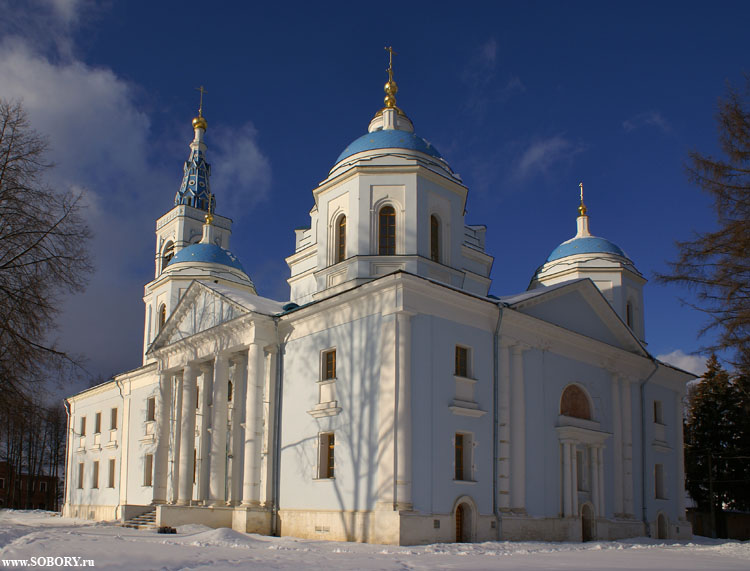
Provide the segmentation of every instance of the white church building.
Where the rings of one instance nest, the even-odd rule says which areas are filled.
[[[69,415],[64,515],[102,520],[124,520],[155,509],[159,526],[196,523],[256,533],[392,544],[497,540],[590,540],[647,535],[664,538],[689,538],[692,529],[685,518],[681,398],[692,375],[656,360],[645,346],[643,276],[618,245],[589,233],[589,217],[581,199],[575,236],[556,247],[531,278],[528,291],[497,297],[490,294],[492,257],[485,249],[485,227],[465,223],[468,188],[434,147],[415,133],[411,120],[396,104],[396,86],[390,68],[384,108],[377,112],[364,135],[349,144],[314,191],[309,228],[295,230],[295,249],[288,258],[290,295],[286,302],[263,298],[230,247],[231,220],[214,212],[217,195],[211,194],[202,111],[193,121],[194,137],[174,207],[156,221],[155,274],[144,290],[145,316],[142,366],[66,399]]]

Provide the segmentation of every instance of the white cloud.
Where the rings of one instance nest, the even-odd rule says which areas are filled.
[[[492,38],[481,47],[481,57],[486,63],[494,65],[496,61],[497,57],[497,44],[496,39]]]
[[[220,210],[232,213],[235,220],[241,217],[247,210],[267,197],[271,183],[271,168],[269,160],[261,151],[257,142],[258,133],[252,123],[247,123],[240,128],[218,127],[211,140],[213,141],[208,159],[212,166],[212,175],[211,186],[219,202]]]
[[[574,143],[560,135],[557,135],[552,137],[534,142],[523,152],[517,162],[515,171],[517,176],[522,178],[536,172],[545,171],[554,163],[559,161],[568,159],[583,150],[583,146],[579,144]]]
[[[699,356],[687,354],[678,349],[669,353],[657,355],[657,359],[664,362],[684,370],[700,376],[706,371],[706,358]]]
[[[85,0],[35,0],[33,6],[13,11],[13,24],[0,24],[0,97],[22,101],[33,127],[50,140],[49,160],[57,164],[47,178],[54,187],[84,190],[85,217],[94,234],[91,248],[96,270],[85,293],[66,301],[58,332],[61,346],[72,353],[89,355],[91,373],[107,375],[139,364],[143,317],[139,296],[144,282],[152,277],[154,220],[170,206],[181,179],[179,160],[159,168],[163,153],[153,141],[149,116],[140,110],[135,96],[139,88],[122,79],[113,69],[91,66],[73,56],[74,40],[69,31],[77,25],[89,3]],[[245,210],[267,195],[271,178],[270,164],[257,145],[257,133],[250,123],[238,129],[216,129],[215,146],[209,149],[209,161],[214,162],[214,186],[220,190],[220,213]],[[189,128],[178,135],[183,137],[184,161],[192,134]]]
[[[671,127],[667,120],[658,111],[650,111],[648,112],[640,113],[622,122],[623,129],[628,133],[643,127],[655,127],[660,130],[665,134],[671,132]]]

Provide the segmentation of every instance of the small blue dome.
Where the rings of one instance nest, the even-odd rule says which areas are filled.
[[[574,238],[563,243],[553,250],[547,259],[548,263],[571,255],[582,254],[607,253],[616,255],[627,258],[626,254],[615,244],[601,237],[588,236],[586,237]]]
[[[349,144],[339,156],[335,163],[337,164],[346,158],[360,152],[377,149],[398,148],[413,150],[418,151],[442,160],[442,157],[435,147],[424,139],[411,132],[401,130],[389,129],[374,131],[366,134],[360,137]]]
[[[172,266],[177,263],[186,262],[205,262],[219,264],[231,267],[246,273],[238,258],[229,251],[214,244],[202,243],[197,243],[189,246],[179,251],[169,263],[168,266]]]

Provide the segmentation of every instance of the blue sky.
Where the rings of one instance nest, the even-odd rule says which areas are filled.
[[[505,295],[525,290],[532,274],[556,245],[574,235],[579,182],[583,180],[593,233],[618,243],[650,281],[645,292],[648,349],[688,368],[700,363],[686,356],[711,339],[696,339],[704,317],[677,301],[690,292],[654,283],[653,276],[677,255],[673,242],[713,228],[716,219],[709,198],[687,180],[684,167],[689,150],[717,154],[715,111],[727,81],[739,86],[748,65],[747,27],[750,5],[745,2],[522,2],[282,3],[276,7],[251,2],[89,2],[82,0],[0,0],[0,96],[23,100],[34,126],[49,137],[56,168],[49,181],[86,190],[87,216],[96,236],[92,246],[97,270],[86,293],[69,300],[60,319],[59,340],[64,348],[88,358],[88,370],[104,377],[139,365],[143,326],[142,286],[153,276],[154,220],[171,208],[192,134],[190,122],[197,109],[199,85],[206,85],[207,145],[218,212],[235,219],[232,247],[263,296],[288,299],[286,256],[293,252],[294,228],[308,224],[313,190],[348,143],[365,132],[370,118],[382,105],[388,44],[394,46],[399,105],[412,118],[417,133],[434,144],[470,188],[466,222],[487,225],[487,249],[495,258],[492,293]]]

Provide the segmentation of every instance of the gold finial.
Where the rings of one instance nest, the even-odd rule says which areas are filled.
[[[207,225],[212,225],[213,219],[214,218],[213,213],[213,199],[212,194],[209,190],[208,195],[208,210],[205,216],[205,221]]]
[[[393,79],[393,74],[392,61],[393,55],[397,55],[397,54],[390,45],[384,49],[389,52],[389,67],[387,70],[389,78],[384,88],[386,95],[384,101],[386,108],[396,108],[396,100],[395,95],[398,90],[397,84]]]
[[[585,216],[587,212],[587,209],[584,203],[583,194],[583,183],[581,182],[579,183],[580,191],[580,204],[578,208],[579,216]]]
[[[200,99],[199,103],[198,116],[193,119],[192,124],[194,129],[200,128],[205,131],[207,128],[207,123],[205,119],[202,114],[203,96],[207,92],[202,85],[198,88],[195,89],[200,92]]]

